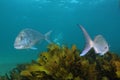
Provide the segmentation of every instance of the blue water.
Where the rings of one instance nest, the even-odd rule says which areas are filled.
[[[76,24],[80,24],[83,25],[93,39],[97,34],[101,34],[105,37],[108,42],[110,46],[110,51],[115,52],[119,54],[120,52],[120,5],[120,1],[118,0],[0,0],[0,74],[3,74],[7,72],[17,65],[17,64],[29,62],[33,59],[35,60],[37,58],[38,54],[40,51],[44,51],[46,46],[47,46],[47,42],[43,41],[39,46],[38,50],[17,50],[13,48],[14,41],[20,30],[24,29],[25,28],[31,28],[36,30],[39,31],[44,34],[50,30],[54,31],[51,35],[51,40],[53,41],[57,38],[59,43],[62,45],[63,44],[70,46],[73,44],[77,45],[79,49],[83,49],[84,47],[84,39],[83,35],[81,31],[77,26]]]

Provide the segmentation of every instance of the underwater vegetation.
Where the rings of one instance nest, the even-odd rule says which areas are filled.
[[[10,71],[10,73],[0,77],[0,80],[120,80],[120,58],[117,54],[109,52],[104,55],[105,56],[101,56],[97,54],[96,55],[93,49],[89,51],[86,55],[81,57],[79,55],[81,51],[74,45],[70,48],[66,46],[63,46],[61,47],[55,44],[51,44],[47,46],[47,51],[43,52],[40,53],[37,60],[33,61],[30,62],[32,63],[22,64],[17,65],[17,67]]]

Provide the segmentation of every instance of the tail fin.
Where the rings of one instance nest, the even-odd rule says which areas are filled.
[[[52,43],[49,38],[49,37],[52,32],[51,30],[45,34],[45,39],[48,43]]]
[[[81,56],[83,56],[88,53],[89,50],[93,47],[93,43],[89,35],[85,29],[80,25],[79,26],[83,33],[85,38],[86,44],[84,49],[80,55]]]

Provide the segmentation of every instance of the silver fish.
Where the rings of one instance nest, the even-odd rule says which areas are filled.
[[[45,35],[44,35],[37,31],[32,29],[26,28],[27,29],[23,29],[18,35],[15,40],[14,44],[14,48],[17,49],[30,49],[28,48],[33,49],[38,49],[34,47],[35,45],[43,40],[45,40],[49,43],[51,43],[51,41],[49,39],[49,35],[50,35],[52,31],[47,32]]]
[[[82,56],[86,55],[91,48],[92,48],[96,51],[94,52],[101,55],[103,55],[109,51],[109,47],[107,42],[102,35],[97,35],[94,40],[93,42],[86,30],[80,25],[79,26],[80,28],[83,32],[85,38],[86,44],[84,49],[80,55],[81,56]]]
[[[58,35],[57,34],[53,40],[54,43],[60,46],[61,46],[61,45],[63,41],[63,35],[64,34],[60,33]]]

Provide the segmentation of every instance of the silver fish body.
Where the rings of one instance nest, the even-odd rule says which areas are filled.
[[[23,29],[18,35],[15,40],[14,44],[14,48],[19,49],[26,49],[34,47],[34,45],[35,45],[45,39],[47,40],[47,36],[44,35],[37,31],[32,29],[26,28],[27,29]]]

